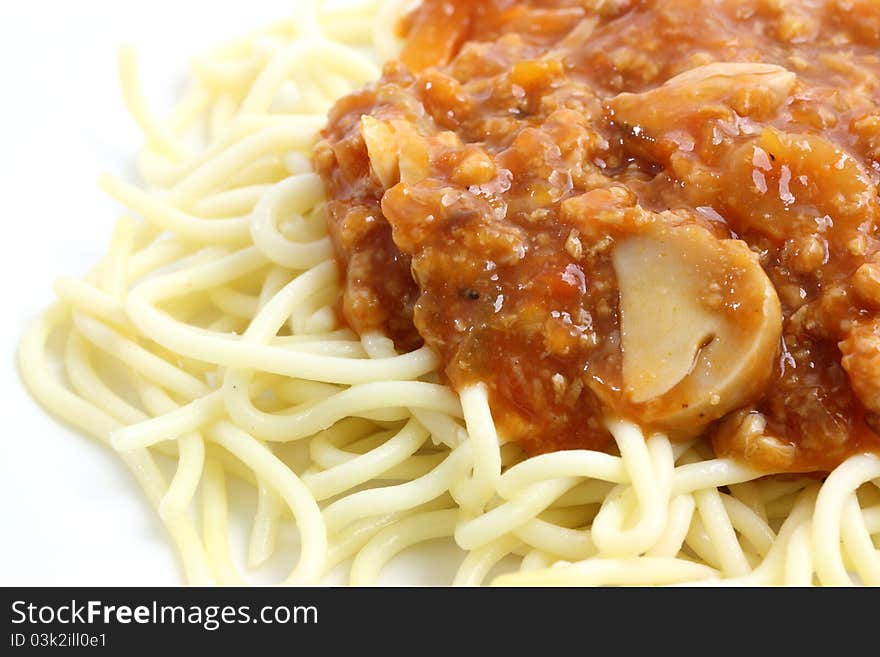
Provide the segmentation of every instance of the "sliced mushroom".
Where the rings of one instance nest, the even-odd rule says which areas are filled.
[[[691,150],[700,135],[706,120],[716,118],[733,118],[733,113],[758,119],[767,117],[777,110],[792,92],[796,83],[796,74],[780,66],[759,63],[719,62],[694,68],[670,79],[660,87],[639,94],[621,93],[608,103],[615,120],[628,134],[627,144],[642,156],[665,164],[671,154],[679,150]]]
[[[371,168],[378,181],[387,190],[399,182],[413,184],[427,177],[429,170],[429,154],[424,137],[420,135],[408,121],[381,121],[370,115],[363,115],[360,122],[360,130],[366,146]]]
[[[396,184],[399,178],[399,162],[396,139],[393,131],[388,123],[381,121],[369,115],[363,115],[360,121],[360,130],[366,146],[371,168],[374,174],[383,187],[387,189]]]
[[[719,239],[698,225],[669,226],[653,223],[646,232],[622,239],[615,248],[613,261],[619,285],[624,398],[638,421],[667,430],[694,434],[707,423],[750,401],[762,391],[771,373],[781,333],[781,308],[775,290],[754,255],[743,241]]]

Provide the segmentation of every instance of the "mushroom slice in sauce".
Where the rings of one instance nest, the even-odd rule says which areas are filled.
[[[380,121],[369,115],[363,115],[360,121],[360,130],[366,146],[371,169],[383,188],[388,189],[400,182],[411,184],[421,181],[429,175],[429,155],[426,141],[413,127],[408,121],[399,120],[389,121]]]
[[[674,152],[691,150],[702,126],[710,119],[735,119],[736,115],[758,119],[767,117],[780,107],[794,90],[797,80],[796,74],[780,66],[758,63],[718,62],[694,68],[670,79],[659,87],[643,93],[622,93],[607,102],[613,118],[630,136],[626,144],[641,156],[665,164]]]
[[[616,247],[612,258],[619,284],[624,395],[640,421],[674,431],[698,429],[758,396],[771,376],[781,332],[781,308],[775,290],[747,245],[739,240],[719,239],[698,225],[669,226],[654,223],[647,232],[624,238]]]

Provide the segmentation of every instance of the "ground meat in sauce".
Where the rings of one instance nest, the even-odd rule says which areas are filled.
[[[608,414],[639,415],[622,395],[620,298],[611,254],[622,239],[649,226],[696,226],[719,240],[743,240],[753,252],[777,293],[784,320],[774,364],[739,409],[701,427],[719,455],[732,455],[756,467],[779,471],[829,470],[853,452],[880,448],[880,258],[876,233],[880,171],[880,4],[863,0],[549,0],[425,1],[404,23],[407,39],[401,61],[386,64],[381,80],[336,103],[314,158],[328,190],[328,221],[337,256],[347,272],[342,304],[345,318],[357,332],[383,331],[403,350],[426,343],[441,355],[444,375],[455,388],[485,381],[498,427],[531,453],[569,448],[605,449],[610,439],[601,419]],[[677,75],[718,62],[771,64],[784,69],[768,87],[731,75],[721,90]],[[737,289],[728,280],[727,312],[737,314]]]

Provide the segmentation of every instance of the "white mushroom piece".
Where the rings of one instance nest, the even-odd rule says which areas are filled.
[[[413,184],[427,177],[429,170],[429,154],[425,138],[418,133],[409,122],[400,120],[380,121],[369,115],[363,115],[360,122],[360,131],[365,143],[372,172],[385,190],[389,189],[399,182]]]
[[[649,226],[646,231],[619,240],[612,257],[619,285],[623,392],[625,405],[641,424],[669,431],[679,437],[698,434],[707,424],[755,399],[762,392],[772,373],[781,334],[782,319],[780,303],[774,288],[752,252],[743,241],[717,238],[699,225],[668,226],[658,222]]]
[[[644,157],[668,166],[670,156],[680,150],[688,151],[693,148],[695,139],[707,122],[717,119],[727,121],[735,127],[737,116],[761,119],[771,115],[790,97],[796,86],[797,76],[783,67],[764,63],[718,62],[697,67],[671,78],[661,86],[638,94],[622,93],[609,101],[608,106],[615,120],[632,133],[627,145]]]

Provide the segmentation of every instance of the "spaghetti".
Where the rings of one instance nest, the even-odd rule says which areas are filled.
[[[332,103],[380,76],[379,62],[394,56],[399,45],[391,30],[403,4],[367,1],[340,5],[299,2],[295,15],[217,49],[194,64],[195,86],[167,121],[155,120],[140,94],[132,52],[121,52],[123,95],[146,140],[138,162],[149,192],[107,176],[101,186],[130,210],[117,223],[107,256],[84,278],[57,281],[58,301],[27,331],[20,348],[21,373],[30,390],[51,412],[118,451],[160,516],[178,550],[189,584],[235,584],[247,581],[229,557],[227,479],[232,476],[252,484],[259,494],[249,541],[248,564],[255,568],[272,557],[282,525],[296,523],[300,555],[285,584],[314,584],[345,561],[353,585],[375,584],[385,564],[410,545],[452,537],[463,555],[454,585],[652,585],[685,584],[809,585],[880,584],[880,459],[868,454],[851,456],[823,480],[806,476],[768,476],[729,458],[717,458],[702,441],[680,442],[625,421],[606,422],[615,445],[608,452],[579,449],[528,456],[496,429],[485,385],[477,382],[456,393],[440,381],[438,356],[426,346],[399,354],[392,339],[378,332],[359,335],[339,323],[335,307],[341,283],[327,231],[323,185],[311,166],[311,153]],[[48,339],[63,337],[62,372],[57,374]],[[169,482],[156,461],[169,458],[177,465]]]

